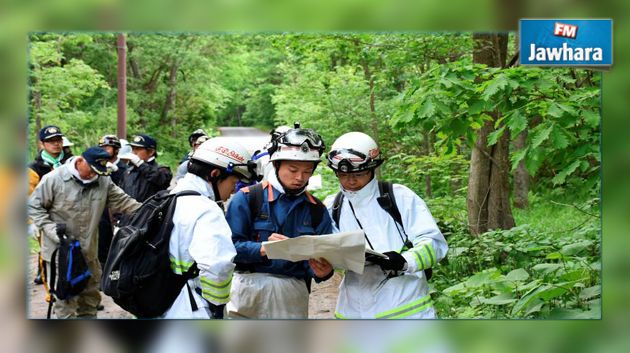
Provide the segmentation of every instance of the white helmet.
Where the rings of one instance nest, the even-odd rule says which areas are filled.
[[[359,132],[350,132],[339,137],[333,144],[330,151],[327,156],[328,162],[328,166],[335,171],[340,171],[346,173],[356,172],[366,170],[374,169],[381,165],[384,161],[380,158],[380,152],[376,143],[369,135]]]
[[[74,142],[73,144],[66,136],[62,136],[62,147],[69,147],[74,146]]]
[[[243,182],[250,182],[259,178],[256,172],[256,163],[251,160],[251,155],[246,148],[241,145],[230,138],[224,137],[215,137],[203,142],[195,151],[192,155],[191,159],[215,166],[225,170],[228,174],[236,174]]]
[[[299,161],[305,161],[320,162],[320,158],[325,148],[325,144],[320,135],[311,129],[297,128],[293,128],[279,136],[276,140],[272,141],[272,147],[268,150],[271,156],[270,161],[290,160]]]
[[[291,129],[289,126],[285,125],[282,125],[275,128],[270,132],[271,138],[272,141],[276,139]]]

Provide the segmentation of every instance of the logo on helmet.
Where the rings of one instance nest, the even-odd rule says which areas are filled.
[[[379,155],[379,150],[380,149],[377,148],[369,150],[368,154],[370,158],[374,159],[375,158]]]
[[[220,146],[215,149],[215,153],[216,152],[225,156],[241,162],[241,163],[245,161],[245,160],[246,159],[236,152],[225,147]]]

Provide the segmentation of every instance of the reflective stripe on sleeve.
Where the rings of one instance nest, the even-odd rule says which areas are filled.
[[[375,318],[380,319],[393,319],[404,318],[412,315],[427,309],[432,306],[431,298],[429,294],[417,300],[394,309],[383,312],[376,315]]]
[[[173,257],[170,257],[170,266],[174,273],[179,274],[185,273],[193,264],[193,262],[184,261],[182,260],[178,260]]]
[[[202,292],[203,296],[215,302],[222,304],[227,303],[229,300],[232,280],[232,276],[224,281],[220,282],[213,281],[209,279],[204,277],[200,277],[200,280],[202,288]]]
[[[419,244],[410,250],[414,255],[419,270],[431,268],[435,266],[437,262],[435,252],[431,243],[426,243],[422,244]]]

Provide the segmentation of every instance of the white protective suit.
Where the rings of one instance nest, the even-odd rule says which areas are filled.
[[[423,269],[432,267],[445,256],[448,249],[446,242],[424,201],[411,190],[403,185],[393,184],[394,196],[404,224],[404,229],[414,247],[402,253],[407,262],[407,268],[400,276],[389,278],[380,267],[368,262],[362,275],[347,270],[341,284],[335,316],[342,319],[389,318],[421,319],[426,318],[436,318],[429,293],[429,288]],[[343,191],[344,195],[340,216],[338,227],[341,232],[359,229],[358,219],[375,250],[382,253],[389,251],[401,251],[404,243],[396,227],[394,219],[376,202],[379,196],[378,183],[376,177],[358,192]],[[331,195],[324,201],[332,218],[332,208],[335,195]],[[352,203],[356,215],[356,220],[348,203]]]
[[[193,296],[199,309],[193,312],[187,287],[183,287],[178,297],[162,318],[175,319],[183,319],[187,318],[204,319],[211,318],[208,301],[216,305],[226,304],[229,300],[233,271],[235,266],[232,261],[237,253],[231,239],[231,231],[225,219],[223,210],[213,201],[215,197],[210,184],[194,174],[187,173],[170,193],[175,193],[187,190],[193,190],[199,192],[202,196],[183,196],[178,198],[173,218],[174,227],[170,238],[169,253],[172,269],[179,274],[184,273],[195,261],[200,272],[198,277],[188,281]]]

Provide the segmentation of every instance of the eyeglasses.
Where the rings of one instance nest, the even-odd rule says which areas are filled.
[[[339,179],[348,180],[352,179],[356,180],[359,179],[364,178],[370,175],[371,171],[363,171],[365,172],[349,173],[345,173],[337,172],[336,175]]]

